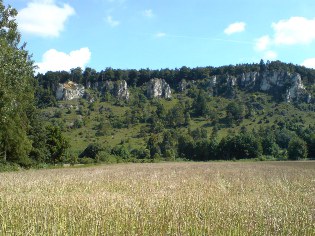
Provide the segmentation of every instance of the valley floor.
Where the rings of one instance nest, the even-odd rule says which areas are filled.
[[[0,235],[7,235],[315,235],[315,161],[307,162],[237,162],[183,163],[130,164],[105,165],[85,168],[69,168],[45,170],[34,170],[6,173],[0,173]]]

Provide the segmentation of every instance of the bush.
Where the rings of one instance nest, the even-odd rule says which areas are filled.
[[[112,150],[112,154],[116,156],[121,157],[121,158],[126,160],[126,159],[130,158],[131,155],[128,149],[125,145],[119,145],[115,146]]]
[[[28,169],[35,165],[35,164],[33,160],[27,157],[22,157],[18,160],[18,164],[22,167]]]
[[[117,157],[116,157],[105,151],[102,151],[98,153],[96,157],[97,161],[106,163],[110,164],[117,163]]]
[[[14,163],[7,162],[1,161],[0,164],[0,172],[18,171],[20,168],[18,164]]]
[[[96,159],[96,157],[99,152],[103,150],[103,148],[100,144],[94,143],[90,144],[86,147],[86,148],[79,156],[79,158],[83,158],[86,157],[94,159]]]
[[[299,138],[294,138],[289,142],[288,151],[288,158],[291,160],[295,160],[304,159],[306,158],[308,154],[307,145],[305,141]]]

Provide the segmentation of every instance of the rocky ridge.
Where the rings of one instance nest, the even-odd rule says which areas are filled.
[[[178,92],[183,92],[193,86],[197,86],[205,88],[213,94],[216,94],[217,88],[222,87],[222,83],[225,85],[228,96],[232,98],[236,95],[236,88],[249,91],[260,91],[269,93],[276,96],[282,100],[288,102],[298,101],[310,103],[315,101],[308,92],[303,84],[300,74],[296,73],[291,73],[284,71],[268,71],[270,70],[261,73],[257,72],[251,72],[243,73],[237,76],[224,75],[218,76],[212,76],[202,82],[193,80],[183,80],[178,83]],[[130,94],[126,80],[120,80],[118,81],[114,81],[96,82],[92,84],[88,83],[87,87],[99,91],[103,94],[109,93],[118,99],[128,101],[130,98]],[[163,79],[158,78],[154,78],[146,83],[146,92],[148,98],[161,98],[170,99],[172,96],[170,85]],[[85,95],[85,89],[83,85],[77,84],[71,81],[59,85],[56,90],[56,96],[57,100],[70,100],[80,98]]]
[[[311,96],[307,91],[302,81],[300,74],[296,73],[291,73],[283,71],[266,71],[262,73],[256,72],[251,72],[243,73],[238,76],[234,76],[226,75],[220,78],[224,81],[226,81],[226,85],[229,90],[230,88],[230,94],[235,95],[235,88],[239,88],[244,90],[255,91],[260,91],[269,93],[277,96],[278,97],[280,96],[284,101],[288,102],[299,101],[309,103],[314,101]],[[218,85],[216,76],[212,76],[206,86],[206,88],[211,89],[215,89]]]

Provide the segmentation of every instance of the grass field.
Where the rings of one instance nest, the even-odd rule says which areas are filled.
[[[128,164],[108,165],[84,168],[71,168],[44,170],[33,170],[0,174],[0,235],[315,235],[315,162],[215,162],[213,163],[171,163],[149,164]]]

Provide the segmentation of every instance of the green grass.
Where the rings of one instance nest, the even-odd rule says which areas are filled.
[[[120,164],[82,168],[69,168],[45,170],[33,170],[0,174],[0,235],[311,235],[315,235],[314,202],[315,191],[314,186],[315,162],[235,162],[191,163],[130,164]]]

